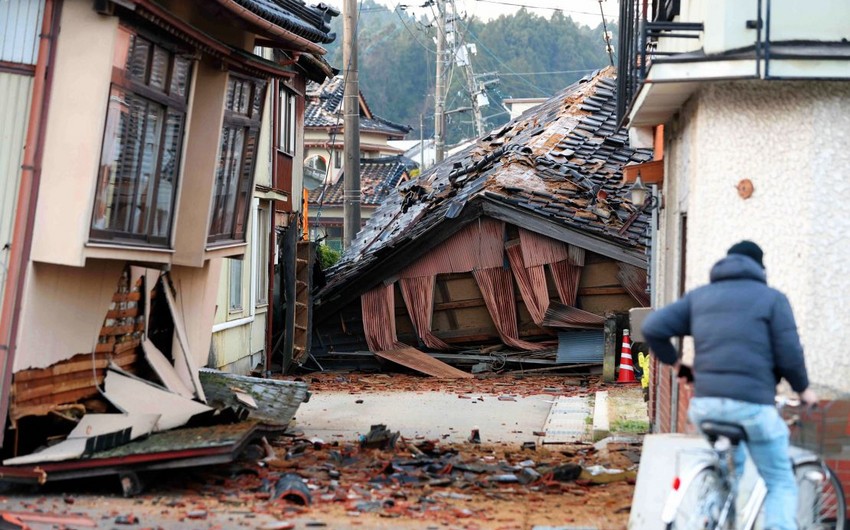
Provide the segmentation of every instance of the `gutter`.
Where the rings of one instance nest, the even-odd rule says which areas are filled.
[[[10,257],[5,286],[5,294],[0,311],[0,357],[4,366],[0,383],[0,447],[3,441],[11,391],[12,374],[27,266],[30,260],[36,207],[40,182],[41,162],[44,145],[47,114],[52,83],[53,68],[47,69],[53,64],[56,50],[55,41],[58,31],[62,0],[45,0],[31,99],[30,113],[27,128],[19,191],[17,199]]]
[[[308,40],[282,28],[260,17],[244,7],[240,5],[234,0],[215,0],[220,6],[229,11],[250,24],[255,26],[289,44],[314,54],[321,55],[326,54],[326,50],[322,47]]]

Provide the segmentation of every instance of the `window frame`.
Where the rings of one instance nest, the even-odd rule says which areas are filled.
[[[221,128],[217,166],[210,205],[210,218],[207,230],[207,244],[212,247],[246,242],[248,233],[248,221],[251,209],[254,177],[256,167],[266,90],[268,81],[251,77],[231,72],[228,78],[224,114]],[[236,82],[248,86],[250,91],[247,100],[246,114],[234,108],[236,95]],[[241,143],[237,149],[232,134],[237,136],[242,133]],[[232,218],[228,220],[228,204],[232,200]],[[238,167],[234,168],[234,163],[238,153]],[[224,185],[223,193],[220,185]]]
[[[243,291],[244,273],[245,268],[243,259],[235,258],[228,258],[229,262],[228,281],[229,285],[228,302],[228,314],[244,312],[244,295]]]
[[[255,270],[256,278],[255,307],[260,307],[268,305],[269,271],[270,249],[269,241],[271,233],[271,214],[272,206],[270,201],[259,201],[256,214],[257,226],[255,246],[256,244],[256,259]]]
[[[297,122],[296,118],[297,110],[297,94],[281,84],[279,87],[278,102],[278,151],[294,157],[296,153],[297,127]]]
[[[121,22],[118,30],[127,33],[127,56],[122,66],[115,65],[113,61],[95,194],[89,226],[89,241],[135,246],[169,247],[173,233],[187,123],[195,62],[180,45],[159,35]],[[154,161],[151,182],[145,183],[142,178],[145,166],[151,111],[158,115],[158,122],[152,126],[158,128],[152,136],[155,140]],[[130,64],[136,54],[138,41],[145,42],[144,72],[141,78],[133,73],[139,64]],[[175,149],[169,162],[170,174],[165,173],[165,157],[169,150],[169,121],[176,117],[178,121],[172,140]],[[157,52],[164,54],[167,61],[159,81],[163,87],[156,87],[154,75]],[[135,160],[133,168],[124,175],[120,168],[128,146],[135,150],[127,160]],[[139,216],[145,216],[144,230],[124,230],[108,225],[123,221],[124,225],[135,225],[140,222]],[[161,185],[170,178],[171,192],[166,202],[160,202]],[[179,62],[183,70],[183,85],[174,86]],[[129,201],[121,201],[119,188],[130,186]],[[140,121],[142,133],[132,137],[133,119]],[[166,218],[159,216],[163,204],[167,204]],[[114,160],[120,147],[121,162]],[[132,116],[137,109],[143,109],[139,116]],[[115,48],[115,57],[119,58],[121,50]],[[157,229],[157,221],[166,224]]]

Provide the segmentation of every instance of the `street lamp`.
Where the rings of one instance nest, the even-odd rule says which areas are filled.
[[[650,210],[658,206],[658,200],[651,188],[643,184],[639,171],[636,178],[636,179],[630,190],[630,199],[633,204],[641,208],[641,211]]]

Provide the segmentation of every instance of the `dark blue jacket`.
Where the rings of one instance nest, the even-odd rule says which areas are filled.
[[[754,259],[734,253],[717,262],[711,270],[711,284],[693,290],[674,303],[650,314],[643,324],[642,332],[653,353],[665,364],[674,364],[677,360],[677,351],[669,339],[673,337],[690,335],[694,338],[695,354],[693,370],[695,396],[700,397],[723,397],[761,404],[774,404],[776,383],[783,376],[795,391],[801,392],[809,386],[802,348],[790,304],[785,294],[767,286],[765,272]]]

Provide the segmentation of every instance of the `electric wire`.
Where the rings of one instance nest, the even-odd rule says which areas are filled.
[[[515,71],[491,51],[471,29],[468,25],[464,23],[465,29],[475,42],[479,44],[484,50],[486,52],[502,66],[510,72],[519,76],[521,81],[522,81],[531,88],[535,90],[542,95],[547,97],[551,95],[549,92],[542,89]]]

